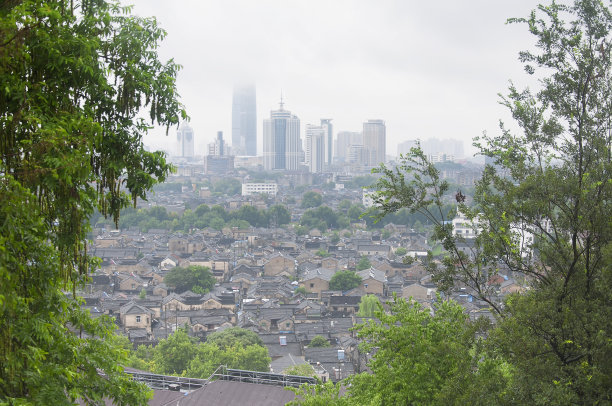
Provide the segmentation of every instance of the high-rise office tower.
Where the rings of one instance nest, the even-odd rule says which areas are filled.
[[[263,148],[264,168],[267,170],[285,170],[294,171],[299,169],[301,145],[300,134],[300,121],[298,117],[294,115],[289,111],[284,109],[284,104],[281,97],[280,107],[279,110],[273,110],[269,119],[264,119],[264,134],[263,139],[264,143]]]
[[[218,130],[217,137],[214,142],[208,144],[208,153],[204,158],[204,169],[206,174],[225,174],[234,169],[234,156],[230,154],[227,144],[223,139],[223,132]]]
[[[254,84],[245,86],[235,86],[233,91],[232,112],[232,149],[236,155],[240,155],[257,156],[257,132],[256,109],[256,92]]]
[[[337,133],[337,138],[335,143],[334,156],[338,161],[343,162],[347,162],[347,156],[350,145],[363,145],[362,133],[358,132],[341,131]]]
[[[325,147],[327,144],[326,134],[327,136],[327,128],[322,125],[319,126],[307,124],[305,134],[305,162],[311,173],[319,173],[323,171],[326,156],[325,153]]]
[[[178,150],[178,156],[183,157],[194,157],[194,135],[193,130],[185,120],[180,126],[177,132]]]
[[[321,119],[321,126],[325,132],[325,141],[324,139],[325,146],[325,150],[324,154],[325,158],[324,164],[328,167],[332,164],[333,152],[333,126],[331,122],[332,119]]]
[[[229,155],[227,145],[223,138],[223,134],[222,130],[217,132],[217,137],[213,143],[208,143],[208,155],[213,156],[222,156]]]
[[[369,155],[367,165],[372,166],[377,166],[380,164],[385,162],[386,152],[386,128],[384,120],[369,120],[363,124],[363,144]]]

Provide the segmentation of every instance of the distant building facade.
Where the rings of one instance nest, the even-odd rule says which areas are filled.
[[[182,157],[189,158],[194,157],[194,134],[193,130],[185,120],[180,126],[177,132],[178,151],[177,156]]]
[[[300,164],[301,145],[300,134],[300,121],[298,117],[294,115],[289,111],[284,109],[284,105],[281,98],[280,110],[273,110],[269,119],[264,120],[264,143],[263,147],[264,165],[264,170],[277,170],[298,171]]]
[[[242,196],[247,196],[257,194],[265,194],[276,195],[278,191],[278,185],[275,183],[242,183]]]
[[[324,132],[324,166],[328,167],[332,164],[333,154],[333,127],[332,122],[331,124],[332,119],[321,119],[321,127]]]
[[[363,145],[363,141],[362,134],[359,132],[342,131],[337,133],[336,143],[335,141],[334,155],[335,159],[340,162],[347,162],[349,151],[350,146],[355,145]]]
[[[305,162],[309,169],[309,172],[314,173],[319,173],[323,171],[325,160],[326,130],[323,126],[319,126],[307,124],[305,134]]]
[[[367,165],[372,166],[377,166],[382,163],[385,163],[386,149],[386,126],[384,120],[369,120],[363,124],[363,144],[368,154],[368,160]]]
[[[204,158],[204,168],[206,174],[225,174],[234,169],[234,157],[229,154],[229,148],[223,138],[223,132],[219,130],[217,137],[213,143],[208,144],[208,153]]]
[[[257,129],[256,106],[256,90],[254,85],[246,85],[244,86],[234,86],[232,105],[232,147],[235,154],[238,155],[257,156]]]

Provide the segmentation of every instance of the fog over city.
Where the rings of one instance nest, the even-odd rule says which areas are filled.
[[[456,138],[464,141],[466,153],[471,153],[470,140],[484,131],[496,133],[499,119],[509,120],[505,110],[499,103],[498,93],[505,93],[510,79],[520,88],[530,83],[517,58],[518,52],[534,44],[524,25],[503,23],[508,17],[525,17],[538,3],[526,0],[413,2],[393,1],[201,1],[126,0],[123,4],[134,4],[133,13],[143,16],[155,16],[168,34],[159,51],[163,59],[173,58],[184,67],[178,75],[177,85],[194,129],[196,154],[203,154],[205,146],[222,130],[231,141],[232,87],[237,83],[255,83],[257,90],[257,110],[258,154],[262,152],[262,122],[278,105],[282,91],[286,107],[302,121],[302,137],[305,124],[319,122],[319,118],[333,118],[334,131],[360,131],[363,122],[369,119],[383,119],[387,127],[387,155],[395,155],[398,143],[409,139]],[[170,130],[171,141],[164,138],[165,130],[158,127],[145,140],[146,145],[169,150],[175,143],[176,127]]]

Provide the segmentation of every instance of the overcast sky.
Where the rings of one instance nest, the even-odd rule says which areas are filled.
[[[498,120],[510,121],[504,108],[498,104],[498,93],[505,93],[509,79],[521,87],[530,83],[517,58],[518,51],[533,47],[534,41],[523,24],[505,24],[506,18],[527,16],[538,3],[532,0],[407,1],[279,0],[121,0],[126,4],[134,4],[133,13],[143,16],[155,16],[168,34],[158,51],[163,59],[173,58],[183,66],[177,79],[178,90],[190,116],[196,139],[196,153],[203,153],[205,147],[221,129],[227,142],[231,142],[231,104],[233,83],[253,81],[257,89],[258,151],[262,150],[262,122],[278,104],[282,90],[286,108],[301,118],[302,134],[307,123],[317,124],[320,118],[333,118],[334,131],[361,131],[362,123],[369,119],[384,119],[387,126],[387,153],[395,156],[398,143],[409,139],[456,138],[464,140],[467,149],[475,135],[498,132]],[[156,129],[144,140],[147,144],[168,150],[175,146],[175,128],[166,139],[162,129]]]

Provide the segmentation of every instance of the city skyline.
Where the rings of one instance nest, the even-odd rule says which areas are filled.
[[[305,123],[317,123],[321,117],[333,117],[334,131],[360,131],[363,122],[374,117],[385,120],[387,128],[387,154],[394,155],[399,143],[411,139],[454,138],[463,140],[467,150],[473,137],[499,132],[498,122],[500,118],[510,125],[511,121],[504,107],[499,105],[498,93],[505,93],[510,79],[520,88],[535,83],[536,77],[527,77],[518,58],[518,51],[533,48],[533,40],[524,26],[503,24],[507,18],[527,16],[537,3],[532,0],[501,0],[497,3],[478,0],[468,5],[448,1],[429,3],[344,1],[332,2],[314,1],[289,3],[275,0],[218,2],[185,0],[179,6],[158,0],[135,0],[134,13],[144,16],[155,15],[168,34],[158,51],[163,59],[173,58],[184,67],[178,74],[177,89],[191,119],[191,125],[198,134],[196,153],[201,153],[219,130],[231,135],[232,89],[235,83],[255,83],[257,87],[257,111],[268,111],[282,92],[286,101]],[[144,141],[155,147],[166,145],[165,128],[155,128]],[[262,118],[257,123],[259,155],[262,149]],[[195,53],[193,43],[199,44]]]

